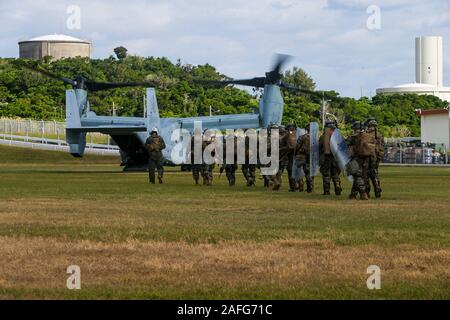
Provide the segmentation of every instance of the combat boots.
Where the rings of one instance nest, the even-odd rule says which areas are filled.
[[[312,193],[313,191],[313,182],[308,180],[306,181],[307,187],[307,193]]]
[[[213,176],[211,172],[207,172],[206,174],[205,172],[205,185],[208,186],[212,186]]]
[[[363,192],[362,194],[361,192],[360,199],[361,200],[366,201],[364,200],[369,200],[369,198],[367,194],[368,193]]]
[[[282,183],[281,181],[281,177],[279,171],[277,174],[271,177],[271,181],[270,182],[273,187],[272,188],[273,191],[278,191],[280,188]]]
[[[340,196],[342,192],[342,189],[340,180],[333,180],[334,187],[335,193],[336,195]]]
[[[289,192],[294,192],[296,188],[296,184],[295,179],[290,178],[289,181],[289,188],[290,186]]]
[[[299,179],[298,182],[298,190],[299,192],[303,192],[304,190],[304,184],[303,179]]]
[[[370,183],[370,181],[366,181],[365,184],[366,182],[366,186],[365,190],[366,194],[370,197],[371,188]]]
[[[331,195],[330,190],[331,186],[330,179],[329,177],[323,177],[323,194],[321,195],[327,195],[325,196]]]
[[[155,184],[155,174],[152,174],[150,171],[149,176],[149,183],[151,184]]]
[[[382,189],[381,189],[379,180],[376,178],[371,180],[373,181],[372,182],[374,186],[375,197],[377,198],[381,198]]]

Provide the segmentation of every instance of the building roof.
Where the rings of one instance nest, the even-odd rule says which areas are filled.
[[[419,83],[407,83],[405,84],[397,85],[392,88],[430,88],[430,89],[434,88],[434,86],[429,84]]]
[[[418,109],[420,110],[416,110],[416,114],[419,116],[436,115],[449,115],[449,110],[445,109],[436,109],[426,110],[422,110]]]
[[[427,84],[417,83],[410,83],[408,84],[404,84],[395,86],[388,88],[379,88],[375,91],[378,93],[434,93],[450,93],[450,87],[444,87],[446,86],[439,87]]]
[[[52,42],[72,42],[89,43],[89,41],[79,39],[71,36],[59,34],[54,34],[52,35],[46,35],[33,38],[26,40],[21,41],[18,43],[25,42],[45,41]]]

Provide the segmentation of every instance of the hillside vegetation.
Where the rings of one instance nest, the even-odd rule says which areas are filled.
[[[92,80],[103,81],[154,81],[158,83],[157,96],[162,117],[176,116],[185,117],[209,114],[210,106],[216,114],[226,114],[254,112],[258,107],[258,90],[251,94],[247,91],[231,87],[223,88],[209,87],[197,84],[192,80],[215,80],[228,78],[209,64],[196,66],[179,62],[174,63],[165,58],[130,56],[111,57],[104,59],[73,58],[56,61],[45,59],[39,62],[46,69],[56,74],[70,78],[81,75]],[[62,120],[64,113],[65,84],[35,73],[23,68],[24,61],[20,59],[7,58],[0,60],[0,117],[12,117]],[[387,136],[418,136],[420,132],[420,120],[415,113],[415,109],[445,108],[448,104],[433,96],[403,95],[378,95],[371,99],[365,97],[358,99],[342,97],[336,92],[330,92],[326,97],[331,100],[329,111],[337,116],[344,131],[349,131],[349,126],[353,120],[364,120],[370,116],[375,116],[380,124],[381,131]],[[111,115],[113,103],[119,116],[141,116],[143,112],[143,102],[144,90],[140,88],[124,88],[90,94],[91,109],[101,115]],[[320,119],[321,102],[319,97],[300,95],[284,92],[285,104],[283,123],[293,123],[300,126]],[[295,67],[286,71],[286,82],[309,89],[315,89],[315,84],[312,78],[301,69]]]

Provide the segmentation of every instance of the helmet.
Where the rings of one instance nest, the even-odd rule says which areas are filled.
[[[286,126],[286,130],[291,131],[297,130],[296,129],[296,127],[294,125],[290,124],[289,124],[287,125]]]
[[[155,133],[158,134],[158,130],[156,127],[152,128],[151,133],[151,134]]]
[[[378,124],[375,118],[373,117],[369,117],[371,118],[368,118],[366,122],[366,126],[375,126],[375,128]]]
[[[310,124],[308,124],[305,126],[305,129],[308,133],[310,130]]]
[[[351,128],[354,129],[361,129],[361,122],[359,121],[354,121],[352,124]]]
[[[325,124],[325,128],[333,128],[333,129],[337,128],[337,125],[336,121],[326,121]]]

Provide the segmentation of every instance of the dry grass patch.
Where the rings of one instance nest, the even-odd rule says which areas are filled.
[[[74,264],[81,266],[83,287],[124,286],[130,288],[163,283],[168,289],[183,286],[194,288],[218,286],[232,288],[244,285],[254,287],[274,286],[285,288],[312,286],[320,282],[327,285],[342,284],[358,287],[364,286],[367,278],[366,270],[369,265],[376,264],[382,269],[383,284],[442,282],[450,281],[450,248],[423,249],[410,245],[400,245],[388,249],[371,245],[366,246],[340,247],[326,241],[310,241],[288,240],[255,243],[231,241],[214,244],[190,244],[183,242],[148,242],[130,241],[113,244],[89,241],[63,241],[56,239],[0,237],[0,254],[2,261],[0,268],[0,287],[7,288],[63,289],[65,285],[67,266]]]

